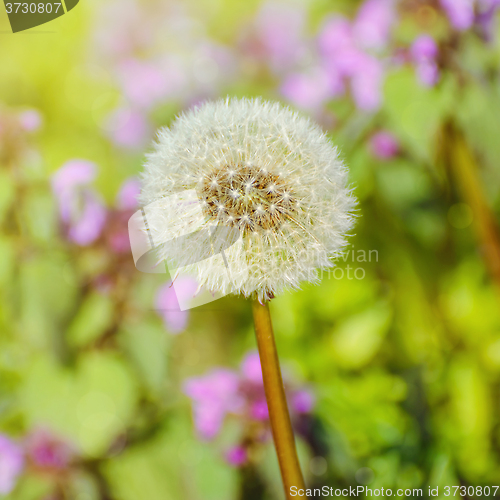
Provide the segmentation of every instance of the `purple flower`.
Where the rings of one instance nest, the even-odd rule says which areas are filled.
[[[69,466],[75,455],[74,449],[65,441],[55,436],[47,430],[42,429],[38,429],[29,436],[26,443],[27,450],[27,454],[31,461],[37,468],[54,471],[60,471],[65,469]]]
[[[381,62],[373,56],[365,55],[360,62],[359,70],[353,76],[351,80],[351,89],[356,106],[360,109],[366,111],[375,111],[381,106],[382,100],[382,88],[384,80],[384,70]]]
[[[318,47],[321,54],[325,59],[331,69],[335,68],[342,77],[350,76],[356,71],[353,71],[357,66],[356,62],[359,57],[360,52],[356,46],[352,31],[352,27],[350,23],[347,19],[340,17],[332,17],[325,22],[318,36]]]
[[[204,376],[187,380],[184,385],[184,393],[191,398],[195,424],[198,434],[204,439],[212,439],[219,433],[223,424],[225,417],[229,414],[235,415],[243,426],[250,426],[251,432],[247,429],[243,430],[242,435],[252,437],[241,444],[232,448],[226,458],[233,466],[240,466],[245,463],[249,447],[263,443],[269,440],[271,436],[268,405],[266,399],[259,355],[256,351],[251,351],[244,358],[241,364],[239,373],[231,370],[221,369],[216,369]],[[292,420],[297,422],[299,416],[310,413],[314,406],[314,397],[308,389],[292,387],[285,378],[285,390],[290,408]]]
[[[266,399],[265,398],[258,400],[251,403],[250,408],[250,415],[252,419],[259,421],[264,421],[268,420],[269,416],[269,411]]]
[[[439,80],[440,76],[439,68],[435,62],[431,61],[423,61],[418,63],[416,67],[418,79],[424,86],[431,87],[437,84]]]
[[[188,277],[177,277],[175,284],[175,289],[171,282],[167,283],[160,288],[156,295],[156,309],[161,316],[167,329],[171,334],[177,334],[186,329],[189,317],[189,311],[180,311],[179,301],[176,293],[181,294],[181,301],[188,300],[194,296],[198,287],[196,280]]]
[[[97,166],[92,162],[85,160],[71,160],[63,165],[60,169],[53,174],[52,179],[52,185],[54,193],[60,198],[69,198],[75,189],[82,185],[89,184],[95,179],[97,171]]]
[[[263,380],[262,369],[259,354],[255,351],[250,351],[244,358],[241,364],[241,372],[244,378],[245,379],[254,383],[263,385]]]
[[[476,19],[476,23],[480,28],[484,37],[487,41],[491,41],[493,39],[494,31],[494,18],[497,11],[500,7],[500,0],[479,0],[479,4],[478,13]]]
[[[291,406],[297,414],[308,414],[314,409],[315,399],[312,393],[307,390],[303,389],[299,390],[292,394],[291,402]]]
[[[18,477],[21,473],[24,467],[24,459],[21,447],[4,435],[0,434],[0,494],[5,495],[9,494],[14,488]]]
[[[329,74],[321,68],[315,68],[306,73],[295,73],[288,76],[282,85],[281,90],[282,95],[296,106],[302,109],[312,111],[316,111],[320,110],[324,103],[333,97],[342,93],[344,87],[341,78],[333,79],[334,73]]]
[[[239,373],[223,369],[218,369],[211,372],[204,377],[189,379],[184,386],[184,392],[192,399],[196,426],[200,434],[205,438],[214,437],[219,431],[226,413],[233,413],[255,422],[262,422],[268,425],[269,413],[265,393],[259,354],[255,351],[251,351],[243,359]],[[291,410],[297,414],[309,413],[312,409],[314,400],[310,392],[304,389],[296,390],[289,387],[285,383],[287,394],[290,400]]]
[[[238,413],[241,409],[243,403],[241,397],[238,392],[239,382],[238,374],[232,371],[223,369],[217,369],[203,377],[188,379],[184,386],[184,393],[193,400],[193,409],[195,425],[200,436],[205,439],[213,439],[219,432],[225,417],[229,413]]]
[[[384,69],[381,61],[363,50],[358,44],[353,33],[353,28],[349,21],[340,17],[335,17],[327,20],[320,32],[318,39],[318,44],[320,52],[324,58],[323,65],[329,73],[332,82],[345,80],[350,82],[351,90],[354,101],[358,108],[365,111],[374,111],[380,107],[382,100],[382,87],[384,79]],[[342,87],[336,86],[336,90],[339,94]]]
[[[126,210],[132,210],[137,208],[138,204],[137,199],[141,191],[141,187],[139,179],[135,177],[131,177],[124,182],[121,187],[118,193],[117,198],[117,205],[119,209]]]
[[[439,70],[435,60],[437,58],[439,51],[437,44],[431,36],[427,35],[420,35],[413,43],[410,49],[410,53],[416,67],[418,77],[422,85],[430,87],[435,85],[439,80]]]
[[[140,192],[140,181],[135,177],[131,177],[123,182],[117,195],[115,204],[117,208],[110,211],[108,215],[108,220],[106,226],[106,243],[111,250],[117,254],[124,254],[130,252],[130,240],[128,230],[128,221],[137,207],[138,203],[137,198]]]
[[[235,467],[240,467],[246,463],[248,459],[248,455],[246,449],[241,446],[235,446],[229,450],[226,454],[226,459],[229,464]]]
[[[107,242],[111,250],[117,254],[124,254],[131,251],[129,235],[125,228],[127,227],[127,223],[131,214],[125,213],[118,214],[113,214],[114,222],[118,222],[120,225],[116,228],[110,227],[112,228],[107,229]]]
[[[101,234],[107,218],[107,213],[106,209],[98,198],[92,192],[84,193],[82,199],[83,203],[83,207],[77,218],[69,223],[68,234],[69,239],[80,246],[87,246],[95,241]]]
[[[120,59],[137,50],[143,50],[153,44],[154,39],[154,35],[150,20],[146,14],[148,9],[140,8],[143,6],[134,0],[112,0],[102,5],[102,9],[99,14],[96,32],[94,34],[95,40],[95,44],[99,52],[111,59]]]
[[[413,43],[410,50],[412,57],[415,61],[429,60],[433,60],[437,58],[439,51],[438,45],[434,39],[429,35],[424,34],[418,37]]]
[[[441,5],[448,17],[450,22],[454,28],[461,31],[469,29],[474,24],[474,6],[475,0],[440,0]]]
[[[110,139],[117,145],[129,149],[140,149],[149,139],[151,134],[150,125],[143,113],[123,107],[116,109],[108,118],[108,122],[105,127],[109,130]]]
[[[163,73],[154,63],[135,59],[129,59],[122,63],[119,69],[120,79],[124,94],[133,106],[144,109],[148,109],[163,98],[168,87],[168,83],[167,79]]]
[[[87,186],[95,179],[97,167],[94,163],[84,160],[70,160],[52,175],[52,188],[58,203],[61,220],[66,227],[69,239],[81,246],[89,245],[99,237],[106,221],[107,211],[96,192]]]
[[[28,132],[32,132],[36,131],[41,127],[42,123],[42,117],[40,113],[34,109],[30,109],[32,110],[27,110],[23,112],[19,115],[19,121],[23,129]]]
[[[395,8],[395,4],[394,0],[366,0],[359,10],[353,25],[353,33],[360,46],[365,48],[378,50],[382,49],[387,45],[390,36],[390,32],[396,18]]]
[[[494,8],[499,8],[500,6],[500,0],[479,0],[478,3],[481,11],[485,11]]]
[[[389,132],[385,131],[381,131],[376,133],[371,137],[370,142],[370,148],[373,155],[377,158],[383,160],[387,160],[392,158],[398,154],[399,148],[399,144],[397,140],[394,135]]]
[[[303,8],[298,8],[285,3],[276,2],[266,2],[258,14],[256,19],[258,35],[260,40],[264,47],[266,55],[270,60],[271,67],[277,72],[281,72],[294,66],[304,53],[305,49],[302,35],[306,16]]]

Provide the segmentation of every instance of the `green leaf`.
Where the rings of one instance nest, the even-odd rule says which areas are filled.
[[[193,429],[185,414],[182,418],[169,420],[169,426],[156,440],[136,446],[107,464],[105,470],[107,476],[117,497],[123,500],[137,500],[137,498],[146,498],[150,500],[177,500],[181,498],[188,498],[192,500],[233,500],[236,496],[238,486],[236,470],[230,467],[223,459],[221,453],[213,443],[204,443],[196,440],[193,436]]]
[[[26,417],[29,427],[43,425],[62,433],[77,444],[84,455],[94,456],[99,455],[106,451],[116,437],[125,430],[133,415],[137,398],[137,388],[131,372],[119,357],[110,354],[92,353],[81,357],[75,369],[62,368],[47,358],[41,357],[33,363],[27,374],[20,392],[20,405]]]
[[[147,387],[154,393],[158,394],[165,385],[167,380],[167,357],[168,347],[170,340],[169,336],[159,322],[143,322],[134,327],[128,326],[126,330],[119,335],[120,341],[137,367]]]
[[[335,330],[333,335],[332,342],[334,355],[338,364],[342,367],[347,368],[360,368],[369,362],[378,350],[388,330],[391,320],[391,312],[386,304],[382,303],[368,310],[354,315],[340,324]]]
[[[67,340],[71,345],[79,347],[89,343],[98,338],[112,325],[114,309],[112,298],[108,295],[96,292],[92,292],[84,301],[80,307],[69,328],[67,334]]]
[[[391,128],[416,157],[431,162],[434,156],[433,152],[437,134],[441,126],[443,118],[448,114],[455,104],[455,82],[451,79],[443,79],[436,88],[426,88],[419,84],[413,69],[409,68],[404,68],[390,74],[387,79],[385,87],[385,109]]]

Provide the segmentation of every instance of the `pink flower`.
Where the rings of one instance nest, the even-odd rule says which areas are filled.
[[[356,39],[363,48],[379,50],[384,48],[387,44],[389,40],[391,29],[396,19],[395,4],[394,0],[366,0],[359,9],[358,13],[353,25],[353,32]]]
[[[21,447],[12,441],[11,439],[4,435],[0,434],[0,494],[5,495],[9,494],[14,488],[18,477],[21,473],[24,467],[24,459]]]
[[[101,234],[107,218],[107,211],[99,199],[91,192],[83,194],[83,207],[77,218],[70,222],[68,230],[68,236],[71,241],[81,246],[87,246],[97,240]]]
[[[150,125],[143,113],[123,107],[115,110],[109,117],[106,127],[109,131],[110,137],[114,143],[127,149],[137,149],[143,147],[145,143],[149,140],[151,134]]]
[[[85,160],[71,160],[66,163],[57,171],[52,175],[52,187],[55,194],[60,198],[69,198],[69,196],[73,194],[73,190],[77,189],[79,186],[91,183],[95,179],[97,172],[97,166],[92,162]],[[65,201],[70,201],[66,199]]]
[[[126,210],[132,210],[137,208],[138,204],[137,199],[141,191],[141,187],[139,179],[135,177],[131,177],[124,182],[121,187],[117,196],[117,200],[116,202],[119,209]]]
[[[440,0],[442,7],[446,13],[453,27],[461,31],[469,29],[474,24],[474,6],[475,0]]]
[[[438,45],[434,39],[429,35],[424,34],[418,37],[413,43],[410,50],[412,57],[415,61],[428,60],[433,60],[437,58],[439,51]]]
[[[365,111],[375,111],[382,105],[382,88],[384,81],[384,70],[380,61],[376,57],[365,55],[360,63],[360,67],[353,76],[351,80],[351,88],[354,100],[358,108]]]
[[[495,8],[499,8],[500,6],[500,0],[479,0],[479,6],[482,11],[484,11]]]
[[[120,188],[115,200],[116,209],[110,211],[108,218],[108,222],[106,226],[106,241],[110,249],[117,254],[123,254],[131,251],[128,229],[128,221],[137,208],[138,204],[137,198],[140,192],[140,181],[135,177],[131,177],[124,181]]]
[[[240,467],[246,463],[248,459],[248,455],[246,449],[241,446],[235,446],[229,450],[226,454],[226,459],[229,464],[235,467]]]
[[[217,369],[203,377],[188,379],[184,385],[184,393],[193,400],[193,409],[195,425],[201,437],[205,439],[213,439],[219,432],[225,417],[229,413],[237,413],[241,410],[242,400],[238,392],[238,387],[239,383],[238,376],[235,372],[223,369]]]
[[[329,74],[321,68],[315,68],[305,73],[295,73],[288,76],[282,85],[281,90],[282,95],[296,106],[305,110],[315,111],[320,110],[324,103],[333,97],[343,92],[343,84],[339,77],[335,82],[333,79],[334,74]]]
[[[422,85],[430,87],[435,85],[439,80],[439,70],[435,60],[439,54],[439,49],[434,39],[428,35],[420,35],[413,43],[410,49],[410,53],[414,62],[415,62],[418,78]]]
[[[250,416],[255,420],[260,421],[264,421],[268,420],[269,416],[269,411],[266,399],[264,398],[253,402],[250,406]]]
[[[27,132],[32,132],[36,131],[41,127],[42,123],[42,117],[40,113],[34,109],[30,109],[32,110],[27,110],[23,112],[19,115],[19,121],[23,129]]]
[[[320,32],[318,39],[318,44],[320,52],[324,58],[323,65],[329,73],[332,82],[345,80],[350,82],[351,90],[354,101],[358,108],[365,111],[375,111],[380,107],[382,100],[382,87],[384,80],[384,68],[380,60],[364,51],[354,36],[353,27],[349,21],[340,17],[335,17],[327,20]],[[341,89],[338,85],[336,89],[337,93],[341,93]]]
[[[56,471],[60,471],[65,469],[69,466],[75,455],[74,449],[65,441],[55,436],[46,430],[39,429],[29,436],[26,443],[27,451],[27,455],[35,466],[41,469]]]
[[[122,254],[130,252],[130,242],[129,237],[127,232],[123,231],[117,231],[110,235],[109,240],[109,245],[112,251],[118,254]],[[123,221],[126,225],[128,218],[124,218]]]
[[[418,63],[416,69],[418,78],[422,85],[428,87],[432,87],[437,84],[440,78],[439,68],[435,62],[431,61],[423,61]]]
[[[256,351],[251,351],[243,359],[239,373],[230,370],[216,369],[202,377],[190,379],[184,384],[184,391],[192,400],[195,425],[200,436],[206,439],[210,439],[216,436],[220,430],[227,414],[232,414],[238,417],[243,425],[252,425],[252,433],[258,442],[266,442],[270,437],[269,412],[265,394],[262,372],[259,356]],[[290,407],[292,418],[312,411],[314,404],[314,399],[310,391],[303,389],[293,389],[285,380],[285,389]]]
[[[180,311],[179,301],[176,293],[182,294],[181,302],[183,298],[188,299],[193,297],[198,287],[196,280],[186,277],[178,277],[176,281],[175,289],[171,282],[167,283],[160,288],[156,295],[156,309],[163,319],[165,326],[170,333],[177,334],[186,329],[189,317],[189,311]]]
[[[355,71],[358,66],[357,62],[361,53],[356,46],[355,40],[352,31],[352,27],[350,23],[347,19],[340,17],[332,17],[325,22],[318,36],[318,47],[320,52],[331,69],[335,68],[342,77],[351,76]]]
[[[305,49],[302,35],[306,17],[304,9],[292,6],[289,4],[277,2],[266,2],[258,14],[256,19],[258,35],[261,42],[264,46],[266,54],[270,60],[271,67],[278,72],[288,69],[294,66],[303,54]]]
[[[315,401],[313,394],[307,390],[299,390],[293,393],[291,400],[291,406],[297,414],[308,414],[312,411],[314,407]]]
[[[343,17],[338,16],[334,16],[326,19],[318,36],[318,47],[323,55],[332,57],[345,50],[353,47],[354,41],[351,24],[349,20]]]
[[[140,4],[134,0],[110,0],[101,6],[98,18],[97,28],[94,34],[95,40],[95,44],[99,52],[111,59],[117,59],[125,57],[132,52],[150,47],[154,40],[154,32],[152,24],[146,14],[147,10]]]
[[[52,175],[52,188],[58,203],[61,219],[66,227],[69,239],[81,246],[89,245],[99,237],[106,222],[107,212],[98,195],[88,185],[95,179],[97,167],[94,163],[84,160],[70,160]]]
[[[124,94],[133,106],[145,109],[149,108],[162,99],[168,87],[168,83],[166,77],[163,73],[154,63],[135,59],[129,59],[122,63],[119,69],[121,84]]]
[[[392,158],[398,154],[399,148],[399,144],[397,140],[394,135],[389,132],[385,131],[379,131],[372,136],[370,140],[370,148],[373,155],[377,158],[383,160],[387,160]]]
[[[262,369],[259,354],[255,351],[250,351],[244,358],[241,364],[241,372],[244,378],[245,379],[251,382],[262,385],[263,381]]]

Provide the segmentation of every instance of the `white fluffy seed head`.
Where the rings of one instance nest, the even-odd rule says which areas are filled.
[[[345,236],[352,226],[355,200],[347,180],[347,170],[339,156],[338,150],[316,124],[279,104],[255,99],[229,99],[205,104],[178,117],[171,127],[161,129],[153,152],[149,154],[142,177],[141,203],[145,206],[186,190],[195,190],[201,207],[184,225],[194,228],[221,225],[239,230],[243,241],[226,249],[225,256],[231,273],[224,273],[209,259],[200,260],[206,251],[193,245],[178,247],[179,254],[192,253],[190,270],[201,285],[212,291],[231,292],[266,300],[287,289],[296,288],[304,281],[318,281],[318,269],[332,267],[332,259],[339,255],[346,243]],[[153,216],[152,229],[160,235],[167,224],[177,225],[178,212],[165,205],[157,218]],[[168,252],[177,252],[170,244]],[[173,257],[159,254],[160,259]]]

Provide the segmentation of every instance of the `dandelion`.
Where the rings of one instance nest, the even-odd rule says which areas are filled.
[[[210,227],[223,226],[236,230],[241,238],[226,251],[226,263],[232,274],[221,272],[206,255],[206,249],[185,240],[158,249],[158,258],[173,262],[183,260],[190,263],[187,267],[200,286],[214,292],[232,292],[253,299],[253,312],[269,418],[287,496],[291,487],[304,485],[298,462],[267,301],[285,290],[298,288],[303,281],[319,282],[318,269],[333,267],[332,259],[339,255],[346,243],[346,233],[352,228],[355,199],[348,185],[346,168],[337,149],[317,125],[277,103],[246,99],[228,99],[207,103],[180,116],[171,127],[160,130],[154,150],[148,157],[142,179],[141,203],[148,208],[148,223],[154,241],[166,241],[173,231],[202,231]],[[179,221],[179,206],[170,199],[188,190],[196,193],[200,210],[189,210],[190,215]],[[215,412],[216,423],[220,421],[220,412]]]
[[[218,224],[237,229],[244,244],[233,245],[227,253],[228,266],[233,271],[230,277],[219,270],[209,259],[201,260],[205,249],[181,247],[159,250],[161,260],[183,256],[185,260],[197,263],[190,268],[200,286],[225,293],[232,291],[245,297],[256,296],[262,302],[290,288],[298,288],[303,281],[319,281],[317,269],[333,267],[331,259],[337,257],[346,243],[345,234],[352,227],[354,199],[347,185],[347,171],[337,149],[320,129],[307,119],[277,104],[243,99],[208,103],[181,116],[170,129],[161,129],[154,151],[146,162],[140,202],[147,206],[185,190],[195,190],[203,210],[193,213],[192,219],[185,221],[186,226],[200,229]],[[164,233],[179,224],[177,210],[167,204],[156,203],[148,212],[148,221],[155,241],[165,241]]]

